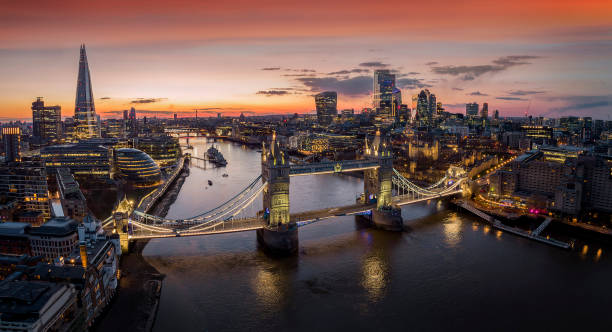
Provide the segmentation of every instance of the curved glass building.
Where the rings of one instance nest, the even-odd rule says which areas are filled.
[[[157,185],[161,183],[161,175],[160,168],[150,156],[144,152],[133,148],[123,148],[115,150],[114,154],[116,173],[116,177],[122,178],[138,187],[147,187]]]

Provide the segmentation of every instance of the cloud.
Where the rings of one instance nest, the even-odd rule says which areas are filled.
[[[517,101],[525,101],[529,99],[526,99],[518,97],[496,97],[496,99],[500,100]]]
[[[452,65],[444,66],[436,66],[432,67],[432,72],[436,74],[456,76],[461,76],[460,78],[465,81],[474,80],[475,78],[488,73],[494,73],[503,71],[516,66],[530,64],[529,60],[540,58],[539,56],[523,55],[513,55],[501,57],[492,61],[492,64],[467,66],[466,65],[456,66]]]
[[[274,71],[282,69],[279,67],[264,67],[266,68],[261,68],[261,70],[266,71]]]
[[[612,95],[592,95],[588,96],[575,96],[553,97],[547,99],[550,101],[562,101],[566,105],[551,108],[544,115],[556,113],[557,114],[574,114],[582,116],[589,115],[603,119],[607,119],[612,112]],[[584,113],[588,110],[588,114]]]
[[[313,74],[307,74],[304,73],[300,74],[284,74],[281,76],[286,77],[314,77],[317,75]]]
[[[431,85],[424,83],[422,79],[414,78],[401,78],[396,81],[396,85],[400,88],[406,89],[427,88],[432,87]]]
[[[314,73],[317,71],[313,69],[296,69],[286,68],[285,71],[289,71],[305,73]]]
[[[327,75],[347,75],[353,73],[366,73],[370,71],[369,69],[355,68],[354,69],[348,70],[342,70],[328,73]]]
[[[369,76],[357,76],[350,78],[324,77],[307,77],[297,78],[296,81],[297,81],[305,86],[312,92],[317,92],[329,90],[336,91],[340,94],[351,96],[367,95],[371,93],[371,88],[373,84],[373,78]]]
[[[508,92],[509,95],[520,96],[532,95],[545,93],[545,91],[527,90],[512,90]]]
[[[183,113],[183,112],[167,110],[141,110],[140,109],[136,110],[138,114],[162,115],[171,115],[175,113]],[[101,113],[107,114],[122,115],[124,111],[122,110],[113,110],[109,111],[105,111]]]
[[[129,102],[132,104],[144,104],[160,102],[160,101],[167,100],[167,98],[138,98],[131,101]]]
[[[284,96],[289,94],[289,92],[285,90],[261,90],[256,93],[258,95],[264,95],[268,97],[273,96]]]
[[[436,61],[433,61],[425,63],[425,65],[430,66],[436,65],[439,63]]]
[[[102,100],[109,100],[112,98],[108,97],[102,97],[98,99]]]
[[[461,88],[453,87],[452,90],[457,91],[462,91],[465,89]]]
[[[386,64],[379,61],[372,61],[368,62],[364,62],[359,64],[359,66],[365,67],[378,68],[382,68],[390,66],[388,65],[390,64]]]
[[[489,96],[488,94],[482,93],[479,91],[476,91],[469,93],[466,95],[475,96]]]

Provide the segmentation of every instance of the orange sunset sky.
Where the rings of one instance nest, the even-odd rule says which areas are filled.
[[[199,115],[222,113],[234,114],[309,113],[314,109],[313,94],[326,90],[339,91],[338,107],[360,109],[371,105],[372,73],[377,68],[394,70],[406,104],[422,88],[429,88],[450,111],[464,112],[466,102],[488,102],[490,110],[499,109],[501,116],[537,115],[548,116],[578,115],[612,120],[612,1],[606,1],[344,1],[59,1],[0,1],[0,121],[31,118],[30,103],[38,96],[44,96],[46,103],[62,105],[62,116],[73,116],[80,43],[86,43],[97,112],[104,117],[119,117],[121,110],[134,107],[146,116],[191,116],[200,108]]]

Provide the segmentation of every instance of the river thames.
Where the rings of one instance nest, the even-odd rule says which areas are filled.
[[[417,331],[468,330],[514,331],[519,330],[611,330],[609,316],[612,311],[612,261],[608,255],[611,247],[593,242],[581,250],[566,251],[493,230],[473,216],[459,212],[441,202],[434,201],[403,208],[405,231],[400,234],[365,228],[352,217],[331,218],[299,229],[299,254],[286,258],[270,258],[258,247],[255,232],[249,232],[197,237],[151,240],[143,252],[148,262],[165,275],[154,331],[214,331],[413,330]],[[214,207],[233,196],[260,174],[260,153],[237,144],[222,142],[216,144],[227,160],[227,167],[202,169],[193,167],[167,217],[185,218]],[[291,212],[353,204],[357,195],[363,191],[363,180],[342,175],[292,176],[290,191]],[[191,139],[193,154],[202,155],[210,144],[206,139]]]

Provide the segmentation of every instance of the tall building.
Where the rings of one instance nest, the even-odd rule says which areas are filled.
[[[75,139],[86,139],[99,136],[99,131],[95,109],[91,83],[90,73],[86,54],[85,45],[83,44],[80,49],[79,72],[78,74],[74,117],[76,126],[75,131]]]
[[[387,108],[391,109],[393,104],[395,87],[395,75],[391,74],[389,70],[374,70],[373,97],[373,109],[383,109]],[[401,96],[400,99],[396,105],[401,105]]]
[[[320,125],[328,125],[332,122],[334,117],[337,116],[337,93],[334,91],[327,91],[315,95],[315,102],[316,106],[317,120]]]
[[[47,220],[50,216],[50,212],[47,181],[47,174],[41,164],[35,163],[22,162],[17,164],[10,163],[4,166],[0,167],[0,194],[5,196],[12,200],[15,200],[19,206],[19,210],[23,212],[34,212],[40,214],[43,220]]]
[[[481,110],[480,116],[485,119],[488,118],[488,103],[484,102],[486,103],[483,103],[483,106]]]
[[[21,130],[19,127],[2,127],[2,139],[4,147],[5,162],[13,162],[21,160],[20,146],[20,142]]]
[[[416,115],[421,125],[425,126],[429,126],[433,124],[434,115],[437,113],[437,103],[435,94],[433,94],[427,89],[423,89],[419,94],[417,98]]]
[[[475,117],[478,116],[479,108],[479,107],[478,103],[474,102],[472,103],[467,103],[466,106],[466,116],[471,116]]]
[[[37,100],[32,103],[33,133],[33,138],[37,144],[42,144],[57,143],[61,138],[62,129],[61,116],[61,107],[57,105],[55,106],[45,106],[42,97],[37,97]]]

